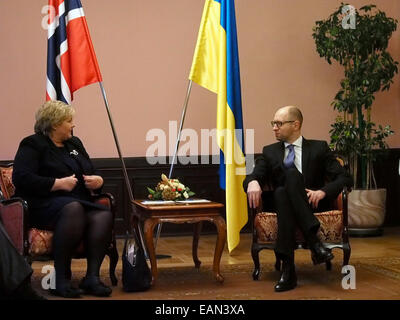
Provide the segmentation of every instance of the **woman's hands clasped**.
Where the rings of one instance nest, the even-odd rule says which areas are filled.
[[[103,184],[103,179],[101,176],[95,175],[83,175],[83,177],[85,184],[86,188],[90,190],[95,190],[100,188]]]
[[[54,179],[56,180],[55,181],[51,190],[52,191],[56,191],[61,190],[65,191],[70,192],[75,188],[78,182],[78,180],[75,176],[75,174],[72,175],[67,177]],[[83,177],[86,188],[92,191],[93,190],[99,189],[103,184],[103,179],[101,176],[93,175],[83,175]]]
[[[67,177],[54,179],[56,180],[55,181],[51,190],[52,191],[56,191],[61,190],[69,192],[73,190],[75,187],[78,181],[78,180],[75,176],[75,174],[72,175]]]

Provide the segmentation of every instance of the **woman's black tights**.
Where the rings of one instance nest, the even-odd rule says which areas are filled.
[[[111,239],[112,225],[112,215],[110,211],[94,210],[87,211],[80,202],[72,202],[63,207],[59,218],[56,224],[54,232],[53,244],[54,264],[56,272],[56,289],[63,290],[67,285],[68,287],[71,274],[71,261],[73,253],[81,241],[85,240],[85,245],[87,257],[87,270],[86,277],[98,277],[101,265],[106,251]]]

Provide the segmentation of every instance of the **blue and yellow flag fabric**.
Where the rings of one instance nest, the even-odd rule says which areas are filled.
[[[228,249],[230,253],[240,242],[240,231],[247,222],[247,199],[242,184],[246,174],[243,137],[243,128],[239,63],[236,25],[235,8],[234,0],[206,0],[193,61],[189,79],[218,95],[217,112],[217,140],[220,150],[220,187],[226,190],[226,212]]]

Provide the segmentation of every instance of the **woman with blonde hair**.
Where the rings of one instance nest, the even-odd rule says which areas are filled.
[[[13,182],[16,187],[16,195],[25,199],[28,203],[30,214],[30,226],[54,231],[53,246],[54,264],[56,272],[56,288],[50,291],[56,295],[69,298],[78,298],[83,293],[99,296],[109,296],[113,290],[99,280],[100,267],[111,239],[112,225],[112,214],[107,208],[92,201],[92,195],[99,192],[103,185],[103,178],[96,174],[91,161],[80,139],[72,135],[72,131],[75,126],[73,121],[75,110],[70,106],[60,101],[48,101],[36,112],[35,134],[24,138],[21,142],[14,161]],[[79,284],[80,290],[71,286],[71,261],[73,252],[82,240],[85,241],[87,253],[87,270],[86,275]]]

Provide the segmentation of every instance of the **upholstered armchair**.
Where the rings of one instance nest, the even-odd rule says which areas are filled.
[[[20,198],[13,198],[15,189],[12,180],[12,164],[5,167],[0,167],[0,219],[17,250],[23,255],[30,264],[36,260],[52,260],[52,244],[53,232],[48,230],[41,230],[29,227],[29,209],[26,201]],[[114,230],[113,229],[111,243],[106,253],[109,257],[110,264],[109,267],[109,273],[112,285],[117,285],[117,279],[115,275],[115,271],[119,256],[117,250]],[[97,195],[95,201],[109,208],[115,219],[115,214],[116,210],[114,197],[108,193]],[[74,258],[86,258],[83,241],[77,249]]]
[[[347,199],[348,191],[346,187],[339,195],[332,205],[332,210],[324,212],[314,213],[320,223],[320,227],[318,235],[325,247],[330,250],[335,248],[339,248],[343,250],[343,265],[347,265],[349,262],[351,250],[348,233],[348,201]],[[259,208],[251,210],[252,232],[252,243],[251,252],[254,264],[253,279],[258,281],[260,272],[259,252],[263,249],[274,249],[277,236],[277,217],[276,213],[269,210],[264,211],[261,209],[266,207],[261,204]],[[300,230],[296,230],[296,237],[297,249],[308,247]],[[281,268],[281,261],[276,257],[275,269],[279,271]],[[267,199],[266,192],[272,192],[267,188],[263,192],[263,200]],[[331,270],[331,261],[327,261],[326,266],[327,270]]]

